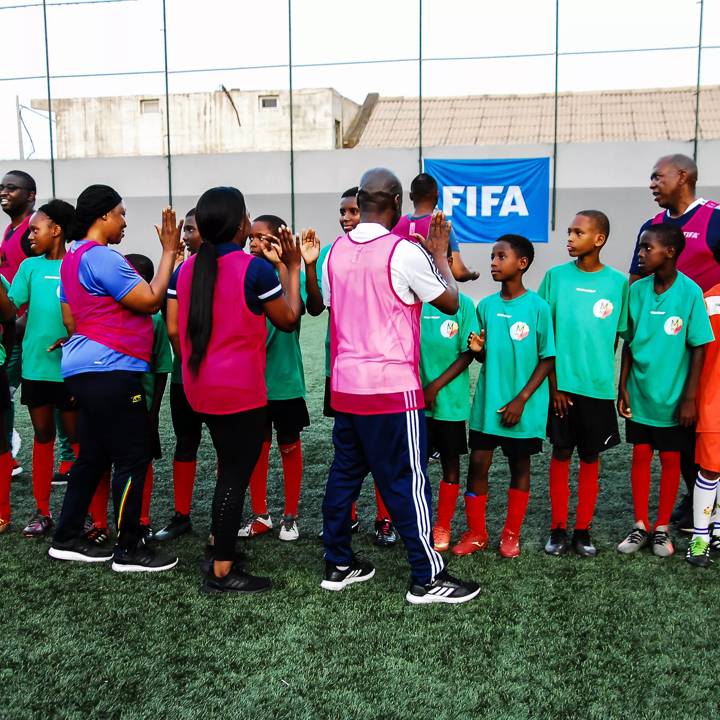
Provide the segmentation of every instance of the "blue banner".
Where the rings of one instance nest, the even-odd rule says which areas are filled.
[[[502,234],[512,233],[526,236],[534,243],[548,243],[549,199],[549,158],[495,159],[452,160],[424,159],[424,170],[435,178],[439,186],[439,206],[451,222],[458,241],[468,243],[492,243]]]

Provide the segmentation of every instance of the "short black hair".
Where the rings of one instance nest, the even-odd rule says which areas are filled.
[[[191,217],[195,216],[196,212],[196,208],[194,207],[192,208],[186,212],[185,217]]]
[[[63,233],[63,237],[66,238],[75,217],[75,209],[71,204],[59,199],[52,199],[47,203],[38,208],[37,212],[41,212],[47,216],[53,222],[60,227]]]
[[[353,198],[357,196],[358,191],[358,187],[356,186],[355,186],[344,191],[341,196],[341,200],[346,198],[353,197]]]
[[[151,283],[155,273],[154,265],[151,259],[142,254],[130,253],[125,256],[126,259],[146,282]]]
[[[28,187],[24,188],[28,191],[36,193],[36,183],[33,177],[26,172],[21,170],[10,170],[5,173],[5,175],[13,175],[23,179]]]
[[[610,223],[608,217],[604,212],[598,210],[589,210],[582,210],[575,213],[589,218],[594,221],[600,233],[605,235],[606,241],[609,237],[610,233]]]
[[[514,234],[506,234],[499,237],[496,242],[504,242],[508,244],[519,257],[525,257],[528,262],[526,270],[531,266],[535,256],[534,244],[527,238],[523,236]]]
[[[659,239],[662,244],[667,247],[675,247],[675,259],[677,259],[684,250],[686,242],[684,233],[679,226],[668,223],[659,223],[650,226],[643,232],[652,234]]]
[[[410,192],[414,200],[420,200],[430,198],[437,195],[439,191],[437,182],[434,177],[427,173],[424,172],[417,175],[412,181],[410,187]]]
[[[255,218],[253,222],[262,222],[268,225],[271,229],[273,233],[276,237],[279,232],[280,227],[287,225],[284,220],[278,216],[270,214],[262,215]]]

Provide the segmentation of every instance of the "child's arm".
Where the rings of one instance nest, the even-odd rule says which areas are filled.
[[[570,395],[558,389],[555,368],[553,364],[553,368],[548,376],[550,388],[551,402],[552,408],[556,416],[562,418],[569,414],[569,406],[573,405]]]
[[[6,322],[15,318],[18,309],[9,297],[5,288],[0,282],[0,322]]]
[[[439,376],[434,380],[427,384],[423,389],[426,407],[431,409],[439,392],[439,391],[460,375],[463,371],[469,367],[473,360],[473,353],[468,350],[461,353],[451,365]]]
[[[623,344],[621,364],[618,393],[617,409],[620,416],[627,419],[631,419],[632,415],[627,388],[627,382],[632,364],[632,354],[630,348],[629,341],[625,341]]]
[[[317,273],[317,265],[320,249],[320,241],[317,237],[314,229],[311,228],[302,232],[300,249],[305,265],[306,281],[307,303],[306,307],[308,312],[311,316],[319,316],[325,309],[324,303],[319,285]]]
[[[166,321],[166,325],[169,339],[174,353],[176,357],[180,357],[179,327],[178,316],[178,303],[176,299],[169,298],[167,302]]]
[[[472,332],[468,338],[468,348],[472,354],[474,359],[480,362],[484,362],[485,358],[485,342],[486,334],[484,329],[482,329],[479,334]]]
[[[703,367],[706,345],[695,346],[689,349],[691,354],[689,370],[684,390],[679,403],[677,413],[677,418],[681,426],[686,427],[690,427],[694,426],[697,420],[696,394],[700,376]]]
[[[554,367],[555,357],[541,358],[525,386],[515,398],[497,411],[498,413],[502,413],[501,423],[506,426],[510,427],[515,425],[520,421],[525,405],[532,395],[547,377]]]

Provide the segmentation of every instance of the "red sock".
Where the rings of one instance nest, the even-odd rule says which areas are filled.
[[[51,487],[54,464],[54,440],[44,443],[40,443],[35,439],[33,443],[32,460],[32,477],[33,493],[37,508],[42,515],[50,516],[50,504]]]
[[[301,440],[299,438],[295,443],[279,445],[283,470],[285,498],[284,515],[288,516],[297,517],[301,488],[303,469],[303,461]]]
[[[666,452],[659,452],[661,467],[658,516],[655,528],[669,525],[673,507],[676,499],[681,475],[680,452]]]
[[[569,483],[569,470],[570,460],[559,460],[551,457],[550,466],[549,488],[551,507],[551,528],[567,528],[568,513],[570,492]]]
[[[61,460],[58,470],[59,474],[67,474],[72,467],[74,461],[65,460]],[[71,443],[71,448],[76,459],[79,452],[79,443]]]
[[[108,528],[108,519],[107,514],[111,480],[109,472],[105,472],[102,476],[90,504],[89,512],[92,518],[93,522],[97,527],[104,528]]]
[[[264,441],[257,461],[249,482],[249,488],[251,503],[252,513],[256,515],[265,515],[268,513],[267,502],[267,480],[269,464],[270,441]]]
[[[141,525],[150,526],[150,508],[152,492],[154,481],[154,473],[153,464],[150,463],[147,469],[143,488],[140,523]]]
[[[358,519],[357,510],[357,503],[353,502],[351,506],[351,519],[354,524]]]
[[[11,475],[13,462],[11,452],[0,454],[0,518],[9,522],[11,515],[10,497]]]
[[[190,515],[194,487],[196,476],[196,471],[197,461],[181,461],[173,460],[173,475],[174,497],[175,511],[183,515]]]
[[[486,524],[486,515],[487,495],[475,495],[465,494],[464,497],[466,518],[468,529],[473,535],[487,535]]]
[[[376,484],[374,484],[375,495],[376,501],[376,521],[385,520],[391,519],[389,512],[386,507],[381,497],[380,493]]]
[[[631,476],[632,493],[635,519],[636,523],[643,523],[645,529],[650,530],[649,517],[649,500],[651,477],[651,465],[653,454],[653,448],[648,444],[638,444],[633,446]]]
[[[591,525],[595,510],[599,488],[599,459],[592,463],[586,463],[581,460],[579,467],[578,490],[578,499],[576,511],[576,515],[575,528],[581,530],[587,530]]]
[[[504,529],[516,535],[520,535],[526,512],[529,499],[529,491],[523,491],[513,488],[509,488],[508,493],[508,503],[506,519]]]
[[[439,487],[437,511],[437,526],[450,530],[456,507],[457,499],[459,492],[459,483],[449,483],[441,481]]]

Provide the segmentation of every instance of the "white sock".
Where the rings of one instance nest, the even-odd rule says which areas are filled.
[[[713,526],[713,531],[712,533],[713,537],[720,537],[720,492],[716,497],[714,511],[710,519],[710,522]]]
[[[699,471],[693,492],[693,522],[694,526],[693,539],[700,537],[706,540],[710,537],[708,529],[711,517],[716,506],[718,483],[717,479],[713,480],[707,479]]]

